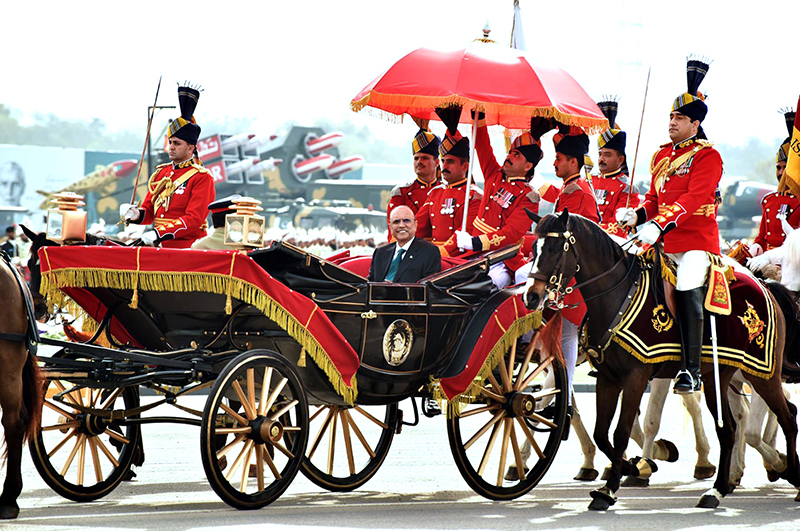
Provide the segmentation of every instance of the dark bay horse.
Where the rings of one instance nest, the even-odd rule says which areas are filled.
[[[652,273],[634,256],[627,253],[596,224],[580,216],[571,215],[566,211],[558,215],[549,215],[543,218],[529,212],[530,218],[537,222],[537,257],[525,290],[525,304],[532,309],[555,303],[562,299],[569,282],[574,278],[587,306],[587,344],[597,346],[597,357],[592,360],[597,371],[596,398],[597,415],[594,436],[597,447],[611,460],[611,471],[605,486],[593,491],[590,509],[604,510],[615,503],[621,475],[637,475],[643,464],[635,458],[627,462],[622,459],[643,394],[651,378],[672,378],[681,366],[674,358],[656,363],[643,363],[644,353],[628,348],[633,354],[614,341],[609,340],[609,333],[620,320],[621,309],[636,291],[637,283]],[[791,337],[797,338],[798,324],[793,306],[781,304],[780,309],[773,312],[774,344],[767,345],[774,354],[774,369],[769,377],[742,373],[775,414],[787,440],[787,467],[781,476],[800,489],[800,468],[796,448],[797,432],[796,407],[786,400],[781,389],[781,374],[798,370],[796,360],[784,360],[784,349],[788,326]],[[710,508],[718,506],[721,498],[733,490],[729,482],[731,456],[734,443],[735,425],[726,393],[721,394],[722,427],[716,428],[720,446],[720,458],[714,488],[703,494],[696,506]],[[716,399],[713,364],[704,359],[702,366],[706,402],[711,413],[716,416]],[[720,388],[726,390],[738,367],[719,363]],[[775,308],[780,307],[773,294],[786,301],[786,289],[774,282],[765,293]],[[622,405],[612,444],[609,440],[609,429],[622,391]],[[642,295],[646,301],[654,296],[651,289]],[[791,348],[787,351],[796,356],[798,350]],[[718,320],[738,318],[733,315]],[[742,352],[749,347],[740,344]],[[664,318],[675,318],[665,314]]]
[[[0,403],[5,440],[6,477],[0,497],[0,519],[12,519],[18,517],[19,509],[17,499],[22,489],[21,460],[23,443],[36,435],[40,424],[44,392],[41,373],[35,357],[28,349],[30,326],[36,327],[35,323],[30,323],[25,300],[27,288],[4,256],[0,258]]]

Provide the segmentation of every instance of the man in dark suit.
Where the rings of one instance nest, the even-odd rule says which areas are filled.
[[[394,242],[375,249],[372,259],[368,279],[372,282],[385,282],[414,283],[425,277],[440,271],[441,267],[441,255],[436,245],[419,238],[415,238],[417,224],[413,211],[405,205],[395,207],[391,212],[389,220],[390,229]]]

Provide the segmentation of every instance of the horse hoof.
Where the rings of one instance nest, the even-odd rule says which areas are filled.
[[[694,479],[706,479],[710,478],[714,476],[716,472],[716,467],[713,465],[709,466],[696,466],[694,472]]]
[[[616,496],[605,486],[598,489],[591,491],[590,494],[593,499],[588,508],[591,510],[605,511],[612,505],[614,505],[616,501]]]
[[[668,462],[676,462],[679,457],[679,452],[675,444],[670,441],[664,439],[660,439],[654,443],[654,444],[662,449],[667,455],[667,456],[664,460]]]
[[[779,480],[780,478],[780,474],[774,470],[770,469],[771,470],[767,470],[767,477],[769,482],[775,482]]]
[[[634,476],[627,476],[620,486],[627,487],[649,487],[649,478],[641,478]]]
[[[716,496],[712,494],[703,494],[695,507],[700,508],[713,509],[718,507],[720,502]]]
[[[794,501],[799,502],[800,502],[800,492],[798,492],[797,496],[796,496]]]
[[[609,466],[604,469],[601,479],[602,481],[606,481],[609,479],[611,471]]]
[[[592,481],[596,480],[599,474],[598,471],[592,468],[588,468],[582,467],[577,475],[572,479],[580,481]]]
[[[19,507],[15,506],[2,506],[0,509],[0,519],[14,519],[18,517],[19,511]]]
[[[520,479],[516,466],[510,466],[507,471],[504,477],[505,481],[519,481]],[[525,466],[524,471],[526,474],[530,470]]]

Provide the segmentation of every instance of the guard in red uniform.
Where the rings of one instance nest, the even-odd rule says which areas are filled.
[[[625,237],[624,231],[619,227],[615,216],[618,209],[627,207],[636,208],[639,204],[638,189],[631,185],[628,173],[627,160],[625,153],[626,143],[626,134],[615,122],[619,104],[615,101],[602,101],[597,104],[609,121],[609,129],[598,137],[598,166],[600,173],[592,179],[591,184],[594,191],[601,219],[600,224],[608,234],[620,237]]]
[[[476,135],[476,151],[485,180],[483,196],[471,232],[458,231],[456,235],[458,248],[479,251],[492,250],[519,243],[531,227],[531,221],[524,209],[538,212],[539,194],[530,184],[536,166],[543,156],[540,144],[541,135],[553,128],[551,120],[536,117],[531,119],[531,132],[520,135],[512,142],[510,151],[501,167],[494,155],[485,123],[479,120]],[[495,264],[490,270],[490,275],[497,287],[505,287],[513,282],[515,272],[526,263],[519,251],[515,256],[501,264]]]
[[[416,214],[424,204],[430,191],[439,184],[440,178],[439,156],[440,138],[424,128],[420,128],[412,141],[412,147],[416,179],[404,185],[398,185],[392,190],[390,200],[387,209],[387,221],[394,207],[402,205],[408,206]]]
[[[442,162],[442,175],[444,182],[434,187],[430,192],[425,203],[416,214],[417,224],[416,235],[432,242],[438,247],[442,256],[452,256],[460,253],[456,243],[455,230],[462,230],[467,178],[469,167],[469,140],[463,137],[453,142],[449,131],[447,141],[441,144],[440,151]],[[470,188],[470,196],[467,214],[467,232],[473,231],[473,224],[479,209],[483,193],[473,183]]]
[[[558,213],[568,209],[570,214],[578,214],[599,224],[600,216],[592,189],[581,173],[589,147],[589,138],[584,134],[567,134],[568,128],[560,126],[560,132],[553,137],[556,151],[554,166],[556,175],[565,182],[560,189],[546,183],[540,187],[543,199],[555,203],[554,212]],[[571,408],[572,386],[578,351],[578,334],[580,325],[586,312],[586,308],[579,290],[573,290],[564,300],[566,305],[579,305],[562,311],[562,338],[561,345],[567,371],[567,378],[570,391],[568,402],[570,408],[567,414],[572,415]],[[529,274],[531,263],[529,267],[525,267],[517,272],[517,282],[523,282]],[[574,278],[570,285],[575,285]]]
[[[193,116],[199,96],[199,91],[190,87],[178,87],[178,94],[181,116],[172,122],[169,127],[167,153],[172,163],[159,165],[148,181],[148,191],[140,208],[127,203],[120,206],[120,215],[125,223],[154,224],[154,230],[145,232],[142,236],[142,242],[148,245],[159,245],[170,248],[188,248],[198,239],[206,236],[208,205],[216,199],[212,175],[205,169],[197,156],[196,146],[201,129],[196,123]]]
[[[776,176],[778,180],[778,190],[765,196],[762,201],[762,215],[758,234],[753,243],[749,248],[750,255],[756,256],[770,249],[782,246],[786,235],[783,223],[787,223],[791,228],[796,229],[800,226],[800,199],[793,195],[782,178],[786,165],[795,115],[794,111],[785,111],[784,115],[789,135],[779,148],[776,157]]]
[[[706,139],[701,124],[708,109],[698,88],[708,69],[708,64],[697,60],[689,60],[687,68],[688,92],[681,95],[674,101],[669,123],[670,143],[664,144],[654,156],[651,163],[652,182],[643,204],[638,210],[624,209],[618,213],[618,221],[632,227],[649,220],[638,233],[640,242],[651,245],[661,241],[665,250],[677,264],[676,298],[682,343],[683,366],[676,379],[673,392],[681,394],[699,391],[701,386],[700,369],[704,313],[703,308],[709,264],[707,253],[720,254],[719,236],[716,214],[718,203],[718,185],[723,171],[722,160],[719,154]]]

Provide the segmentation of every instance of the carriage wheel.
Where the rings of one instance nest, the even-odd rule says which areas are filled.
[[[308,409],[306,396],[297,371],[278,354],[268,350],[252,350],[244,353],[228,363],[216,380],[206,404],[201,425],[201,457],[207,477],[212,487],[224,502],[237,509],[256,509],[267,505],[275,500],[286,490],[297,473],[303,458],[308,437]],[[230,400],[242,404],[236,410],[229,406]],[[220,460],[226,463],[223,470]]]
[[[394,436],[397,420],[398,405],[394,403],[384,406],[357,406],[353,407],[331,406],[321,406],[311,415],[309,429],[310,439],[301,470],[305,476],[318,486],[331,491],[351,491],[361,486],[374,476],[387,455]]]
[[[448,436],[457,467],[470,487],[482,496],[494,500],[510,500],[525,494],[538,484],[550,466],[558,449],[567,420],[567,385],[565,368],[553,357],[538,360],[538,351],[517,352],[516,342],[505,354],[498,366],[486,380],[475,402],[466,407],[459,415],[448,419]],[[504,479],[508,465],[515,465],[520,477],[510,480]],[[554,371],[555,388],[545,388],[544,382],[547,371]],[[543,408],[554,404],[553,420],[541,415]],[[531,456],[525,463],[523,446],[526,441],[530,444]]]
[[[56,493],[70,500],[84,502],[98,499],[110,493],[121,481],[133,462],[137,448],[140,444],[141,432],[139,425],[123,426],[96,414],[81,412],[80,408],[91,408],[97,411],[117,411],[137,407],[139,403],[138,389],[131,387],[113,390],[99,389],[77,386],[65,381],[49,380],[46,385],[46,396],[43,409],[41,429],[30,445],[30,452],[34,463],[41,477]],[[64,400],[55,399],[60,394]]]

